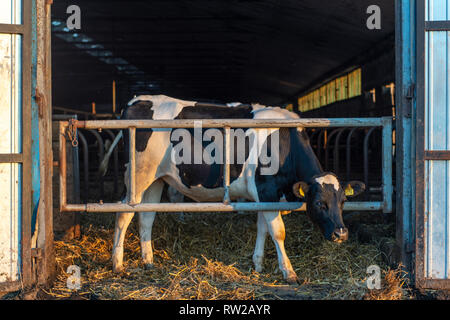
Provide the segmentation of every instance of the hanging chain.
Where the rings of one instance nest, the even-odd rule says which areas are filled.
[[[78,146],[77,131],[77,120],[75,119],[70,119],[69,121],[69,125],[67,130],[67,134],[69,139],[71,142],[73,147],[77,147]]]

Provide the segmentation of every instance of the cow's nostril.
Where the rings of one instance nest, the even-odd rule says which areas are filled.
[[[346,228],[339,228],[335,230],[333,234],[334,236],[334,240],[337,241],[344,241],[348,239],[348,229]]]

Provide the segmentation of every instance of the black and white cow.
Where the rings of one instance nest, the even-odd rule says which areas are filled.
[[[308,215],[319,227],[327,240],[338,242],[347,241],[348,233],[342,219],[342,209],[346,196],[356,196],[364,190],[364,184],[357,182],[347,183],[344,191],[335,174],[324,172],[310,145],[309,140],[303,128],[283,129],[243,129],[245,138],[240,142],[246,144],[240,153],[234,149],[234,163],[230,167],[230,200],[241,198],[256,202],[277,202],[283,197],[292,202],[296,196],[307,200]],[[224,198],[223,177],[223,165],[219,162],[208,164],[204,161],[200,164],[181,163],[174,161],[173,154],[179,143],[179,135],[170,129],[155,129],[151,130],[136,130],[136,203],[160,203],[164,182],[188,197],[199,202],[215,201],[220,202]],[[194,102],[180,100],[161,95],[154,96],[139,96],[130,101],[122,115],[122,119],[132,120],[137,119],[169,120],[177,119],[299,119],[298,115],[282,108],[244,105],[230,107],[208,106]],[[290,283],[298,281],[284,248],[285,228],[280,212],[260,212],[257,221],[257,236],[253,259],[256,271],[261,273],[265,240],[268,232],[276,247],[280,269],[285,279]],[[135,213],[117,213],[112,260],[114,272],[120,272],[123,267],[123,245],[126,230]],[[152,227],[156,213],[152,212],[139,213],[140,240],[143,261],[146,267],[153,265],[153,254],[151,242]],[[277,164],[277,169],[271,174],[263,174],[263,170],[268,170],[272,163],[260,161],[259,157],[264,149]],[[195,144],[195,134],[192,129],[187,131],[192,139],[190,143]],[[200,141],[202,151],[206,150],[210,142]],[[128,191],[128,166],[125,175],[125,182]],[[124,140],[127,147],[127,131],[124,130]],[[275,138],[279,143],[273,147]],[[239,163],[238,157],[245,159]]]

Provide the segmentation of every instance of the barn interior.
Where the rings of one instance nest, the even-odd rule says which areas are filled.
[[[55,120],[75,115],[80,119],[115,119],[130,99],[139,94],[161,94],[182,99],[216,103],[241,102],[283,107],[298,113],[303,117],[316,118],[382,117],[395,115],[395,16],[394,1],[386,0],[371,1],[255,0],[142,1],[58,0],[52,6],[52,100]],[[364,139],[369,130],[356,131],[352,140],[351,167],[346,160],[346,137],[349,131],[342,135],[338,132],[311,130],[311,143],[325,169],[336,172],[342,179],[365,179],[368,186],[366,200],[381,199],[381,131],[370,132],[367,169],[364,166]],[[78,173],[74,169],[74,202],[118,201],[123,193],[123,156],[120,148],[106,177],[96,178],[96,170],[108,146],[117,132],[105,132],[84,132],[87,148],[80,142]],[[367,9],[375,3],[380,10],[380,28],[368,28],[368,21],[375,13]],[[80,29],[69,29],[67,22],[73,20],[75,11],[67,10],[73,5],[80,7]],[[333,156],[336,145],[341,160],[337,162]],[[334,143],[332,136],[341,138],[340,143]],[[364,178],[364,171],[370,175]]]
[[[80,1],[61,0],[54,3],[52,11],[53,106],[91,112],[92,101],[96,103],[97,112],[112,112],[112,82],[116,81],[118,110],[136,94],[163,94],[183,99],[248,103],[257,102],[266,105],[283,105],[296,102],[297,98],[346,72],[362,67],[362,91],[364,96],[394,82],[394,2],[387,0],[375,1],[381,10],[381,29],[370,30],[366,24],[370,16],[366,11],[374,1],[312,1],[235,0],[229,1],[206,0],[192,1],[149,1],[131,0],[126,2],[115,0],[105,2],[100,0]],[[68,30],[66,23],[71,15],[66,9],[75,3],[81,10],[81,29]],[[342,107],[340,116],[352,116],[349,107]],[[369,115],[371,106],[360,112]],[[336,112],[324,112],[328,116]],[[390,109],[385,114],[390,115]]]
[[[395,15],[394,0],[336,0],[332,1],[298,0],[198,0],[194,1],[180,0],[88,0],[57,0],[52,7],[52,99],[54,119],[54,157],[58,161],[58,141],[56,121],[76,117],[80,119],[116,119],[129,100],[139,94],[155,95],[162,94],[181,99],[215,103],[241,102],[283,107],[298,113],[303,118],[342,118],[395,116]],[[167,249],[171,256],[190,258],[191,254],[198,256],[209,250],[208,260],[213,258],[233,264],[236,260],[241,270],[251,268],[248,256],[253,243],[254,218],[235,218],[221,215],[218,223],[203,217],[202,223],[192,226],[169,215],[160,215],[161,222],[157,225],[155,247]],[[340,128],[308,129],[313,148],[325,169],[336,173],[342,181],[359,180],[366,182],[367,190],[357,201],[382,201],[381,130]],[[341,268],[322,272],[323,264],[314,264],[316,255],[299,255],[291,261],[303,271],[322,270],[306,276],[323,283],[327,271],[331,276],[346,279],[348,272],[365,278],[367,272],[357,266],[366,264],[360,258],[386,267],[395,262],[395,214],[350,213],[344,216],[352,241],[341,249],[333,248],[330,257]],[[124,147],[119,143],[105,176],[98,176],[97,168],[118,130],[80,130],[78,148],[67,148],[67,193],[69,203],[117,202],[124,196]],[[80,216],[87,235],[81,243],[74,246],[88,253],[81,265],[92,272],[109,268],[109,251],[94,254],[98,243],[105,243],[101,235],[112,238],[113,215],[58,213],[58,175],[54,174],[55,239],[80,237]],[[290,245],[321,249],[322,244],[310,225],[298,216],[290,215],[285,219],[295,222],[295,229],[287,232],[303,235],[287,241]],[[233,240],[219,240],[224,231],[223,224],[227,230],[240,230],[250,238],[245,250]],[[185,235],[202,230],[214,230],[201,238],[217,235],[194,250],[189,243],[197,243],[199,236],[184,239],[176,237],[184,230]],[[74,4],[80,8],[80,29],[69,30],[66,23],[76,12],[67,9]],[[367,24],[374,12],[367,9],[374,4],[380,9],[380,29],[369,28]],[[129,250],[137,258],[129,263],[130,267],[139,261],[135,228]],[[61,242],[56,244],[63,262],[73,245]],[[91,256],[106,257],[99,266],[91,266]],[[378,254],[380,242],[387,248],[386,254]],[[269,268],[276,269],[276,259],[268,259]],[[99,230],[88,227],[93,221],[102,225]],[[312,233],[303,244],[305,230]],[[328,287],[319,286],[319,291],[330,292]],[[363,229],[361,222],[375,224]],[[247,256],[237,258],[236,250]],[[84,245],[91,242],[95,245],[91,248]],[[348,255],[341,264],[342,255]],[[308,248],[303,253],[314,252]]]

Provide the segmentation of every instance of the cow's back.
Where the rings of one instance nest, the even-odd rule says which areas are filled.
[[[157,176],[185,195],[198,201],[220,201],[223,196],[223,176],[224,164],[215,162],[209,165],[203,161],[200,165],[194,163],[194,129],[138,129],[136,133],[136,139],[137,163],[137,168],[143,170],[150,165],[158,167]],[[121,118],[131,120],[136,119],[165,120],[190,119],[194,120],[215,119],[294,119],[299,118],[296,114],[280,108],[269,108],[260,106],[240,105],[232,107],[224,106],[210,106],[190,101],[185,101],[163,96],[139,96],[131,101]],[[258,135],[259,139],[265,139],[278,129],[264,130],[245,128],[236,128],[233,130],[244,134],[244,146],[238,146],[237,137],[233,143],[234,151],[233,164],[230,165],[230,194],[233,199],[244,198],[254,201],[259,201],[258,190],[255,179],[257,172],[258,163],[249,166],[248,159],[252,150],[259,156],[260,149],[255,151],[255,146],[251,144],[250,133]],[[187,143],[183,141],[173,141],[174,130],[184,130],[189,133],[192,153],[190,159],[187,163],[174,163],[172,155],[174,148],[180,143]],[[202,154],[212,142],[202,140],[200,144]],[[210,129],[202,129],[201,137]],[[224,128],[215,128],[219,130],[224,137]],[[154,163],[149,164],[150,158]],[[125,142],[129,140],[124,136]],[[243,160],[238,162],[238,158]]]

